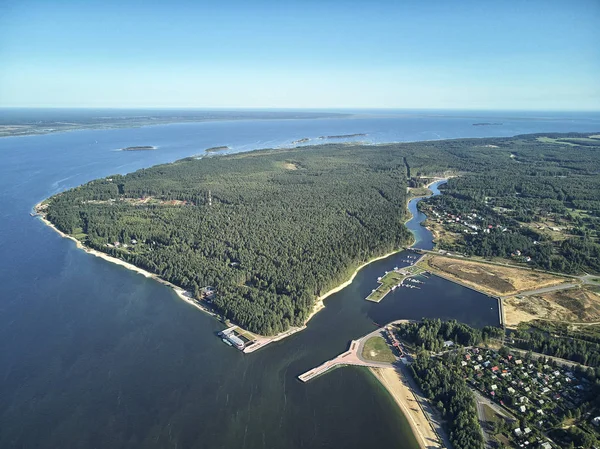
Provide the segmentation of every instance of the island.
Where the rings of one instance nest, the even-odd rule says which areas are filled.
[[[310,141],[310,139],[308,138],[303,138],[296,140],[292,141],[292,144],[304,143]]]
[[[144,145],[146,146],[134,146],[122,148],[121,151],[142,151],[155,150],[158,148],[154,146]]]
[[[227,146],[215,146],[217,147],[212,147],[205,150],[206,153],[210,153],[223,151],[231,149]]]
[[[600,250],[597,236],[600,187],[598,148],[588,142],[566,156],[561,145],[541,139],[540,134],[510,138],[465,139],[378,145],[326,145],[289,149],[270,149],[203,159],[188,158],[125,175],[114,175],[53,196],[41,204],[37,211],[54,227],[84,247],[140,269],[182,290],[186,299],[257,336],[281,336],[303,328],[329,294],[346,284],[360,266],[408,246],[414,238],[404,225],[409,188],[420,188],[435,176],[452,176],[442,194],[420,203],[436,225],[439,248],[450,256],[505,257],[522,269],[535,268],[566,273],[599,272]],[[570,231],[556,239],[537,228],[552,219],[556,226]],[[425,260],[423,270],[441,272],[444,264]],[[446,277],[461,283],[456,267]],[[447,240],[440,234],[445,228],[454,232]],[[214,294],[206,295],[207,285]],[[475,279],[477,289],[483,281]]]
[[[473,126],[499,126],[504,124],[502,123],[494,123],[486,122],[483,122],[479,123],[473,123]]]

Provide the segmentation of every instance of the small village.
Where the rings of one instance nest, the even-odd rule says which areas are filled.
[[[428,220],[439,225],[443,225],[445,230],[459,234],[476,235],[481,234],[489,234],[495,232],[511,232],[510,226],[505,224],[497,223],[494,221],[503,221],[499,216],[497,220],[490,220],[490,217],[485,217],[475,212],[474,210],[469,213],[453,213],[438,206],[428,205]],[[529,263],[533,261],[531,256],[527,254],[520,248],[515,248],[511,254],[511,258],[518,262]],[[533,244],[538,245],[539,241],[534,241]],[[503,208],[494,208],[500,210],[507,211]],[[445,254],[445,250],[440,250],[440,253]]]

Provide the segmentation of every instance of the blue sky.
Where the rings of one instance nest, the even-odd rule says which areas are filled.
[[[600,0],[542,1],[339,1],[331,0],[294,2],[240,1],[201,2],[55,1],[0,1],[0,106],[98,107],[299,108],[439,108],[468,109],[600,110]]]

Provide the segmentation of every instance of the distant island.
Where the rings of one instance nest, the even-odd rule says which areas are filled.
[[[307,142],[311,139],[308,138],[301,138],[303,139],[299,139],[292,142],[292,144],[295,144]]]
[[[157,148],[158,147],[147,145],[143,146],[134,146],[122,148],[121,151],[141,151],[156,150]]]
[[[365,133],[354,133],[356,134],[338,135],[320,136],[319,139],[336,139],[349,138],[363,136],[367,136],[367,134]]]
[[[230,149],[228,146],[215,146],[217,147],[212,147],[205,150],[206,153],[209,153],[223,151]]]
[[[483,122],[479,123],[474,123],[473,126],[499,126],[504,124],[502,123],[494,123],[486,122]]]
[[[24,109],[11,114],[0,115],[0,137],[31,135],[90,129],[130,128],[137,127],[178,123],[192,123],[214,121],[292,119],[339,118],[352,116],[351,114],[319,112],[291,111],[221,111],[169,110],[127,109],[116,111],[111,111],[100,109],[83,112],[66,110],[47,112],[41,112],[35,109]]]

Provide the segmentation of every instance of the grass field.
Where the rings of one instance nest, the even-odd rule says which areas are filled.
[[[370,338],[365,342],[362,353],[362,357],[366,360],[381,362],[387,362],[391,363],[396,361],[396,357],[395,357],[386,341],[381,337],[375,336]]]
[[[578,146],[578,142],[584,143],[588,143],[597,144],[599,143],[598,135],[593,135],[586,137],[572,137],[558,138],[542,137],[538,137],[537,140],[544,143],[553,143],[572,146]]]
[[[416,197],[421,197],[428,196],[432,194],[432,191],[425,187],[419,187],[417,188],[409,188],[408,191],[409,195],[411,198]]]

